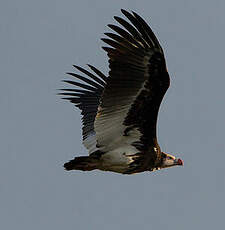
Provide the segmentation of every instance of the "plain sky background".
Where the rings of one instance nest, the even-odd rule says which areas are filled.
[[[0,7],[0,145],[1,152],[0,167],[0,228],[5,230],[20,229],[26,230],[55,229],[97,230],[106,229],[140,230],[154,229],[158,230],[223,229],[225,213],[225,140],[224,136],[225,116],[224,88],[225,82],[225,0],[219,0],[158,0],[138,1],[130,0],[110,1],[78,0],[58,1],[42,0],[36,1],[28,0],[12,1],[1,0]],[[107,57],[104,51],[100,48],[103,44],[100,40],[104,32],[111,31],[105,25],[114,22],[113,15],[121,16],[120,8],[136,11],[149,23],[159,39],[164,50],[171,79],[171,86],[165,97],[160,110],[158,126],[158,138],[162,149],[184,159],[184,167],[177,167],[152,173],[145,173],[129,176],[106,172],[95,171],[87,173],[76,171],[69,173],[63,170],[63,163],[77,156],[88,154],[81,142],[81,130],[80,113],[71,103],[60,100],[56,89],[66,86],[60,80],[67,78],[64,72],[73,71],[72,63],[84,67],[88,62],[106,73],[108,69]]]

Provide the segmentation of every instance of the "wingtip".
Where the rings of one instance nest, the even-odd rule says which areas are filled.
[[[56,90],[61,92],[57,92],[56,95],[61,96],[62,96],[62,91],[65,89],[57,89]]]
[[[121,9],[121,11],[126,17],[126,14],[130,14],[127,10],[123,9]]]
[[[57,95],[65,96],[66,95],[72,95],[70,93],[62,92],[61,93],[57,93]]]
[[[94,67],[90,64],[85,64],[91,69]]]
[[[129,13],[129,11],[122,8],[121,7],[121,11],[124,15],[124,13]]]
[[[72,72],[67,72],[66,74],[71,76],[76,77],[78,75]]]
[[[107,28],[108,26],[111,30],[112,28],[112,27],[116,26],[112,24],[107,24]]]
[[[73,67],[77,69],[80,67],[74,64]]]
[[[136,14],[137,16],[137,13],[136,12],[132,10],[131,12],[135,15]]]
[[[60,97],[60,99],[64,100],[68,100],[69,99]]]
[[[117,22],[118,21],[121,19],[119,16],[114,16],[114,18]]]

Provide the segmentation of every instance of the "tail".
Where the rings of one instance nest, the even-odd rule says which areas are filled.
[[[96,169],[97,169],[98,161],[99,160],[95,158],[90,156],[80,156],[82,157],[77,157],[70,161],[64,164],[64,166],[65,170],[69,171],[71,170],[75,170],[90,171]]]

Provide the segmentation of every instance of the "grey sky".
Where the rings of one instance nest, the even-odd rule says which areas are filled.
[[[225,176],[224,163],[225,159],[224,122],[225,48],[225,1],[194,0],[146,1],[102,1],[85,0],[51,1],[47,0],[33,1],[28,0],[12,1],[0,0],[0,102],[1,106],[0,133],[1,152],[0,169],[0,225],[3,230],[20,229],[97,229],[113,230],[118,229],[171,229],[175,230],[206,229],[221,229],[224,223],[225,203]],[[56,95],[56,89],[65,86],[59,81],[66,77],[64,73],[73,70],[72,64],[84,65],[90,63],[107,72],[107,56],[101,48],[102,43],[100,39],[107,30],[107,23],[114,23],[113,15],[121,15],[120,8],[136,11],[149,23],[159,39],[164,49],[171,78],[171,86],[162,104],[159,116],[158,137],[162,149],[184,159],[184,168],[178,167],[153,173],[145,173],[131,176],[95,171],[90,173],[74,172],[64,172],[62,164],[75,156],[87,154],[81,142],[80,112],[73,105],[62,101]]]

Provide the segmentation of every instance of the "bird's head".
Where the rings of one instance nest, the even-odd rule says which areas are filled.
[[[183,166],[183,161],[181,159],[177,159],[177,158],[169,154],[162,152],[162,155],[161,168],[166,168],[178,165],[181,166]]]

